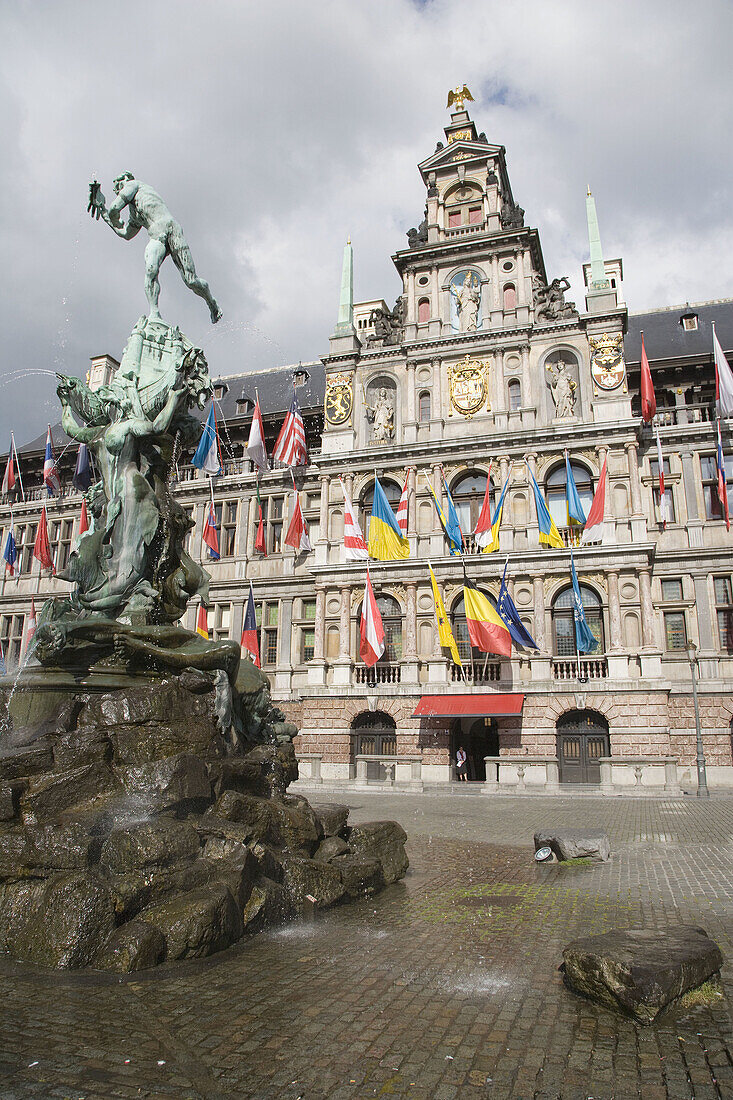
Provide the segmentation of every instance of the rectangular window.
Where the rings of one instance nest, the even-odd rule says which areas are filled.
[[[714,587],[720,649],[727,653],[733,653],[733,581],[730,575],[714,577]]]
[[[268,602],[260,605],[258,609],[261,626],[261,634],[260,643],[261,657],[263,665],[276,665],[278,657],[278,602]]]
[[[230,557],[234,556],[236,543],[237,519],[238,501],[224,501],[222,508],[222,523],[221,532],[220,553],[222,557]]]
[[[302,605],[302,617],[307,621],[311,622],[315,621],[316,613],[316,600],[303,600]]]
[[[315,630],[311,628],[301,630],[301,662],[305,663],[311,660],[314,656]]]
[[[460,208],[458,209],[449,211],[448,216],[448,222],[449,228],[457,227],[461,225],[461,212]]]
[[[718,494],[718,478],[716,458],[712,456],[700,456],[703,492],[705,501],[706,519],[724,519],[724,512]],[[729,514],[733,516],[733,455],[724,455]]]
[[[73,520],[65,519],[52,523],[51,542],[51,547],[57,573],[65,568],[69,561],[73,532]]]
[[[683,597],[682,579],[678,578],[666,578],[661,580],[662,598],[665,602],[681,601]]]
[[[33,561],[33,551],[37,530],[37,523],[31,523],[18,530],[24,531],[22,542],[22,556],[19,549],[19,558],[22,564],[22,572],[26,573],[30,572]]]
[[[267,502],[268,506],[267,513],[267,545],[269,554],[278,554],[282,552],[283,538],[284,497],[269,497]],[[263,500],[263,512],[265,503]]]
[[[650,471],[655,480],[652,484],[652,494],[655,519],[658,523],[662,522],[659,486],[659,465],[657,459],[650,459]],[[666,480],[665,487],[666,516],[667,522],[676,523],[676,513],[673,493],[671,484]],[[665,457],[663,461],[663,472],[666,479],[671,475],[669,459]]]
[[[479,206],[475,207],[469,207],[469,224],[480,224],[482,220],[482,208]]]
[[[20,664],[25,616],[21,614],[3,615],[0,630],[0,640],[2,644],[2,650],[8,670],[17,668]]]
[[[678,611],[664,613],[665,637],[667,651],[674,651],[685,650],[687,643],[687,639],[685,617],[684,612]]]
[[[231,604],[217,604],[214,609],[214,617],[213,640],[218,641],[228,639],[230,635],[231,613]]]

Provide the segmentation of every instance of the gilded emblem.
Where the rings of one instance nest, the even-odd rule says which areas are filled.
[[[325,398],[325,417],[329,424],[339,426],[347,424],[350,420],[353,409],[353,375],[331,375],[327,380]]]
[[[450,393],[450,402],[449,415],[452,415],[454,409],[468,420],[484,407],[490,412],[489,395],[489,365],[487,361],[472,359],[467,355],[462,361],[448,366],[448,373]]]
[[[460,130],[448,135],[448,145],[456,141],[464,139],[467,140],[471,140],[472,133],[471,130]]]
[[[596,385],[605,390],[611,390],[615,389],[625,382],[626,375],[623,354],[623,334],[603,334],[597,337],[589,336],[591,351],[591,371],[593,379]]]

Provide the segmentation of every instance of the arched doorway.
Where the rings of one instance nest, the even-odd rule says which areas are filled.
[[[397,749],[396,724],[388,714],[379,711],[361,713],[352,721],[354,759],[361,756],[373,757],[395,756]],[[377,759],[366,761],[366,776],[368,780],[384,780],[387,776],[387,768]]]
[[[474,719],[456,719],[451,732],[451,762],[455,776],[456,755],[457,749],[462,746],[467,754],[469,780],[483,782],[486,778],[485,756],[499,756],[499,744],[498,725],[495,718],[487,716]]]
[[[562,715],[557,721],[557,752],[559,764],[559,778],[561,783],[582,783],[595,784],[600,782],[600,767],[599,760],[610,755],[610,742],[607,723],[601,715],[591,711],[574,710]]]

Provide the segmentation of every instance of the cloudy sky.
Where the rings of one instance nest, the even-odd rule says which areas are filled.
[[[126,243],[86,215],[87,182],[95,173],[110,201],[112,177],[126,169],[158,189],[184,227],[200,274],[208,279],[226,317],[212,329],[204,303],[185,290],[169,259],[162,272],[161,312],[206,349],[212,374],[227,374],[315,358],[325,353],[337,313],[343,243],[349,234],[354,244],[356,300],[383,297],[391,304],[401,289],[390,258],[422,215],[424,192],[415,164],[432,152],[448,120],[447,89],[465,81],[476,98],[470,112],[491,141],[506,145],[514,194],[541,235],[548,275],[568,274],[580,302],[581,264],[587,257],[584,194],[589,183],[597,199],[605,255],[624,257],[625,295],[632,310],[732,295],[733,289],[732,87],[733,6],[726,0],[617,0],[612,4],[565,0],[256,0],[126,0],[125,4],[18,0],[0,12],[0,253],[3,257],[0,451],[12,427],[20,443],[59,418],[50,370],[83,375],[90,356],[107,352],[119,357],[131,327],[146,307],[143,289],[143,234]]]

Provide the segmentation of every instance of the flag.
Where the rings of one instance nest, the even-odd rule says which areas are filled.
[[[510,481],[510,476],[508,476],[501,493],[495,511],[493,522],[490,531],[490,541],[487,541],[482,547],[482,552],[489,553],[499,550],[499,533],[503,510],[505,497]]]
[[[455,550],[451,549],[451,553],[457,552],[462,553],[464,548],[464,543],[462,531],[456,509],[444,475],[441,468],[441,473],[444,489],[446,495],[448,512],[447,517],[446,535]]]
[[[486,595],[480,592],[474,583],[468,580],[464,569],[464,605],[469,636],[472,646],[486,653],[511,656],[511,635],[505,623]]]
[[[650,368],[645,348],[643,332],[641,334],[641,407],[643,420],[650,424],[656,412],[656,401]]]
[[[5,675],[7,672],[7,666],[6,664],[4,648],[0,639],[0,675]]]
[[[344,496],[344,549],[343,556],[346,561],[358,561],[367,560],[370,555],[351,501],[348,496],[343,482],[340,478]]]
[[[727,530],[730,530],[730,521],[728,497],[726,478],[725,462],[723,453],[720,426],[720,422],[718,418],[717,425],[717,443],[716,458],[718,481],[718,495],[723,511]]]
[[[273,453],[273,458],[287,466],[305,465],[307,461],[307,454],[305,430],[304,424],[297,400],[297,396],[294,391],[290,409],[284,421],[277,439]]]
[[[197,614],[196,633],[198,634],[207,641],[209,637],[208,618],[208,613],[205,604],[201,600]]]
[[[553,548],[564,549],[564,545],[558,530],[530,468],[528,463],[526,463],[534,495],[539,527],[539,541],[548,545]]]
[[[520,619],[519,614],[506,586],[507,559],[505,565],[497,601],[497,611],[505,624],[515,645],[520,645],[526,648],[538,650],[539,648]]]
[[[11,517],[11,525],[9,529],[7,538],[3,554],[6,563],[5,570],[11,577],[15,575],[15,568],[18,556],[16,543],[14,537]]]
[[[605,531],[604,513],[605,509],[605,491],[607,464],[607,457],[604,457],[603,465],[581,539],[581,545],[602,542]]]
[[[397,523],[403,535],[407,538],[408,530],[408,507],[409,477],[410,471],[408,470],[405,480],[397,511]]]
[[[89,522],[85,499],[82,499],[80,518],[79,523],[79,537],[89,529]]]
[[[713,322],[713,349],[716,377],[716,396],[718,416],[727,417],[733,417],[733,374],[717,337]]]
[[[43,470],[43,480],[49,496],[55,496],[60,494],[61,488],[59,477],[55,462],[50,425],[48,427],[46,446]]]
[[[368,552],[370,557],[383,561],[405,559],[409,557],[409,540],[403,536],[391,507],[377,478],[375,477],[372,513],[369,527]]]
[[[47,518],[46,508],[44,504],[38,526],[33,551],[32,556],[38,559],[42,568],[51,569],[54,573],[54,569],[48,533]]]
[[[7,500],[15,488],[16,480],[13,452],[13,446],[11,441],[11,445],[9,453],[8,459],[2,483],[2,497]]]
[[[205,423],[200,441],[192,460],[193,465],[211,476],[215,476],[222,473],[221,455],[218,434],[214,405],[212,401],[207,419]]]
[[[668,517],[668,512],[667,499],[665,493],[664,468],[661,442],[657,425],[655,429],[657,448],[659,479],[659,504],[660,521],[665,528]]]
[[[74,474],[72,478],[72,484],[79,492],[84,492],[90,487],[92,480],[91,470],[88,447],[84,442],[79,444],[77,461]]]
[[[577,490],[567,449],[565,453],[566,477],[566,490],[567,508],[568,526],[575,524],[580,526],[584,526],[586,522],[586,518]]]
[[[209,557],[214,560],[220,560],[216,516],[213,498],[209,501],[208,510],[203,529],[202,539],[208,548]]]
[[[254,543],[254,550],[262,555],[267,556],[265,533],[265,529],[262,506],[259,489],[259,483],[256,483],[256,490],[258,510],[258,524],[255,542]]]
[[[24,651],[27,652],[30,646],[36,631],[37,620],[36,619],[36,612],[34,600],[32,596],[31,603],[30,612],[27,619]]]
[[[492,526],[490,497],[492,485],[491,484],[491,472],[492,464],[490,461],[487,476],[485,492],[481,510],[473,533],[475,538],[476,544],[482,549],[492,541]]]
[[[382,620],[376,602],[371,584],[369,572],[367,567],[366,585],[362,603],[360,627],[360,657],[367,667],[374,666],[383,654],[385,649],[385,638]]]
[[[426,476],[426,480],[442,527],[449,542],[449,550],[451,555],[458,555],[460,552],[458,545],[453,542],[449,533],[450,519],[443,510],[432,485]],[[460,536],[460,525],[457,530]]]
[[[265,438],[259,399],[257,395],[249,437],[246,449],[250,459],[259,472],[266,472],[268,468],[268,462],[265,443]]]
[[[290,521],[284,542],[293,547],[296,552],[309,552],[312,548],[309,540],[307,527],[299,501],[299,495],[294,486],[293,492]]]
[[[256,667],[261,667],[257,624],[252,582],[250,581],[249,595],[245,611],[241,641],[241,648],[249,653]]]
[[[593,652],[598,646],[598,642],[592,633],[587,623],[579,587],[578,579],[574,563],[573,553],[571,548],[571,573],[574,605],[573,609],[575,626],[576,644],[578,653]]]
[[[462,668],[462,663],[458,649],[445,609],[438,587],[436,579],[431,566],[429,565],[430,575],[440,644],[442,648],[449,649],[454,663]]]

